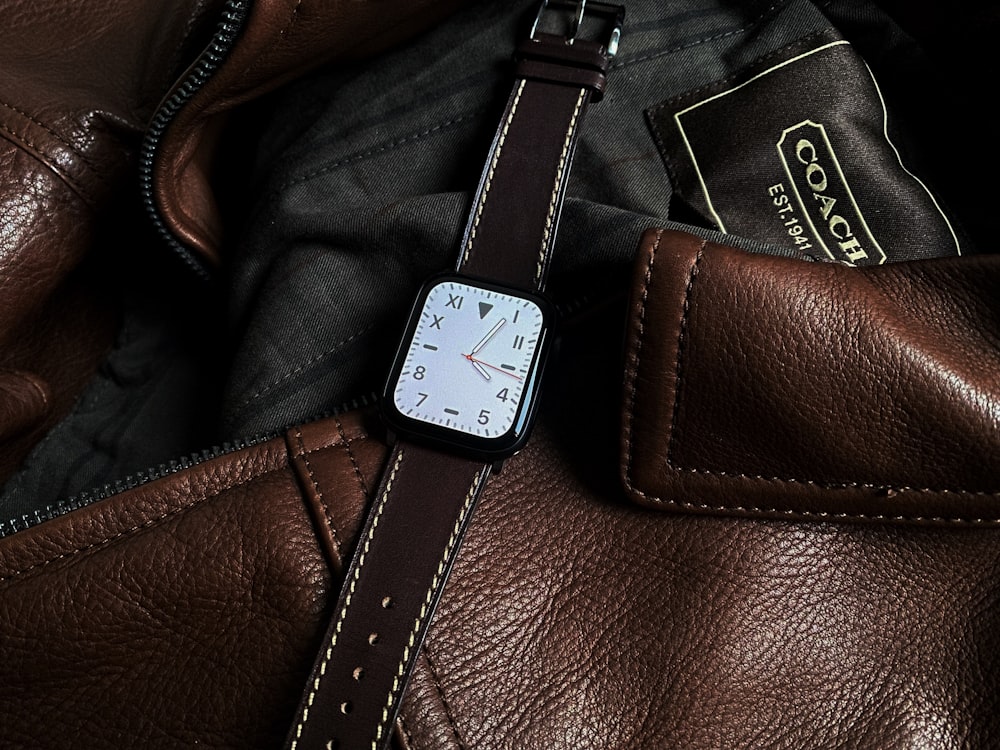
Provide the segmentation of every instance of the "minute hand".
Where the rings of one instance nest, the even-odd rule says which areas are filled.
[[[485,347],[485,346],[500,329],[506,323],[506,319],[501,319],[483,338],[471,351],[470,355],[474,356]]]

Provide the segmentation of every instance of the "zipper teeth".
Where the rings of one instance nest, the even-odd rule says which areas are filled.
[[[158,148],[165,132],[180,110],[210,78],[218,69],[232,48],[243,26],[251,0],[227,0],[214,35],[187,77],[157,111],[153,117],[142,142],[139,159],[139,174],[141,199],[157,234],[182,260],[198,277],[206,281],[211,278],[211,274],[204,262],[176,238],[165,222],[156,204],[153,185],[154,166]]]
[[[290,426],[249,438],[226,442],[133,474],[100,487],[85,491],[71,498],[53,504],[20,517],[0,522],[0,538],[10,535],[113,496],[133,489],[211,460],[260,444],[284,434]],[[371,406],[379,401],[377,394],[369,393],[345,402],[339,406],[306,420],[300,420],[295,424],[303,424],[334,417],[349,411]]]
[[[181,109],[214,74],[228,55],[242,29],[252,0],[227,0],[212,38],[197,60],[187,77],[156,111],[144,136],[139,152],[139,185],[141,200],[157,234],[199,278],[205,281],[212,279],[207,266],[176,238],[166,224],[156,204],[153,186],[154,163],[160,143],[167,129]],[[252,446],[280,434],[276,432],[237,442],[227,443],[125,478],[98,490],[89,491],[21,517],[0,522],[0,538],[100,500],[229,452]]]

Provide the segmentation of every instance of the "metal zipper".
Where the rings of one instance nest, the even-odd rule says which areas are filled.
[[[22,516],[4,521],[0,519],[0,539],[111,497],[209,461],[258,445],[281,436],[294,425],[288,426],[252,437],[226,442],[133,474],[100,487],[85,491],[75,496]],[[378,394],[370,393],[345,402],[312,418],[298,421],[296,425],[324,420],[355,410],[372,406],[378,402]]]
[[[207,281],[212,278],[207,266],[170,231],[156,204],[153,187],[154,162],[163,136],[178,113],[217,71],[232,49],[243,27],[253,0],[227,0],[213,36],[186,76],[155,113],[145,134],[139,151],[139,184],[141,201],[155,231],[166,245],[200,278]],[[281,430],[236,442],[225,443],[136,474],[19,517],[0,522],[0,538],[4,537],[111,496],[209,460],[258,444],[281,434]],[[367,403],[367,396],[350,403]]]
[[[179,111],[216,72],[233,47],[247,17],[252,0],[227,0],[214,35],[186,77],[155,113],[147,130],[141,146],[139,158],[139,171],[141,200],[157,234],[199,278],[207,281],[212,277],[207,265],[178,239],[168,227],[156,204],[153,186],[153,175],[155,159],[163,136]]]

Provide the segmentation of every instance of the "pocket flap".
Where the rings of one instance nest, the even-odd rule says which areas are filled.
[[[1000,518],[1000,259],[990,256],[942,259],[859,268],[748,253],[677,231],[648,231],[638,254],[630,308],[623,418],[622,474],[629,496],[646,506],[675,510],[788,518],[992,524]]]

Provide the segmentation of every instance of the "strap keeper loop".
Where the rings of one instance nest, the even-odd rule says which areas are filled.
[[[602,98],[605,87],[605,76],[609,60],[602,46],[595,42],[580,40],[571,45],[562,37],[546,34],[539,34],[520,45],[516,57],[517,61],[515,76],[522,78],[591,89],[594,102]]]

